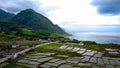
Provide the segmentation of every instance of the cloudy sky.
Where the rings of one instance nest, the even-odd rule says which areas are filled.
[[[107,31],[111,32],[116,31],[120,31],[120,0],[0,0],[0,8],[9,12],[13,13],[17,13],[22,10],[29,8],[31,8],[40,13],[48,17],[54,24],[58,24],[59,25],[67,31],[70,32],[88,31]]]

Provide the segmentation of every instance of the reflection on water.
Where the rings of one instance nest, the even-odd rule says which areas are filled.
[[[74,39],[82,40],[87,41],[85,40],[90,41],[96,41],[98,43],[111,43],[120,44],[120,32],[76,32],[76,34],[75,32],[71,38],[76,38]]]

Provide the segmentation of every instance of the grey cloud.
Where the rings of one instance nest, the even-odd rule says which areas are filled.
[[[92,5],[97,7],[97,11],[101,14],[110,15],[119,15],[120,13],[120,0],[92,0]]]
[[[34,10],[43,14],[45,13],[38,7],[41,5],[36,2],[32,0],[0,0],[0,8],[12,13],[17,13],[22,10],[30,8],[34,9]]]

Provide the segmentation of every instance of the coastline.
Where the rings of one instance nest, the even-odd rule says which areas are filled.
[[[73,34],[72,32],[72,36],[68,37],[71,39],[75,39],[85,41],[95,41],[96,43],[103,44],[120,44],[120,39],[119,41],[120,37],[120,32],[77,32]]]

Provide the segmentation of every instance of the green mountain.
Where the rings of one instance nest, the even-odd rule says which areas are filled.
[[[1,9],[0,10],[0,32],[7,32],[12,30],[12,27],[15,27],[16,30],[18,28],[16,27],[17,25],[9,21],[16,15],[5,11]]]
[[[6,12],[2,10],[0,10],[0,36],[7,36],[7,38],[10,37],[8,38],[13,38],[20,37],[24,38],[28,39],[27,38],[31,39],[31,38],[33,39],[46,38],[46,39],[53,36],[54,34],[57,38],[57,36],[62,37],[61,35],[65,34],[63,35],[67,34],[62,28],[57,25],[53,24],[48,18],[38,13],[31,9],[27,9],[22,11],[16,15]]]
[[[9,19],[15,16],[14,14],[3,11],[5,10],[0,9],[0,20],[7,19]]]
[[[22,25],[23,25],[28,28],[30,28],[36,30],[41,30],[39,29],[51,31],[59,33],[66,33],[62,30],[64,29],[62,29],[58,26],[54,25],[49,19],[42,15],[38,13],[31,9],[27,9],[22,11],[12,18],[12,21],[19,23]]]

